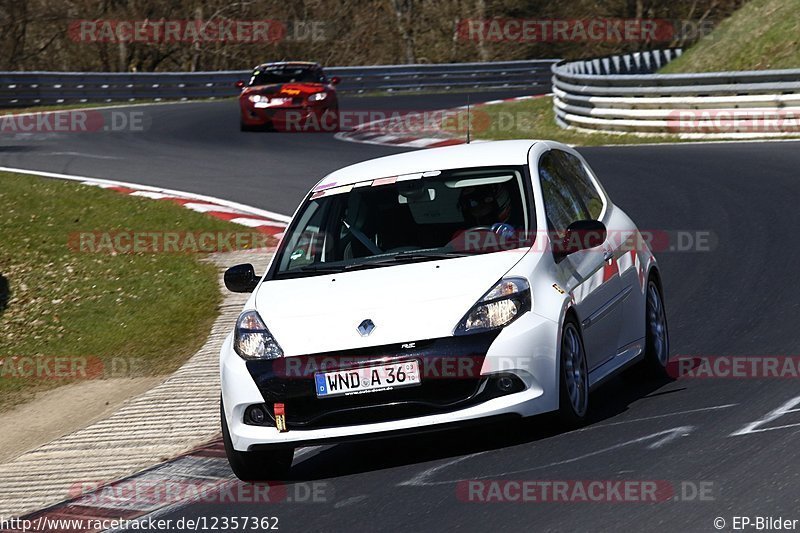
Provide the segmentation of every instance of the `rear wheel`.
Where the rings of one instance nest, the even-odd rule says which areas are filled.
[[[237,478],[243,481],[278,481],[286,478],[290,469],[294,452],[292,448],[269,451],[251,451],[243,452],[234,449],[232,443],[222,403],[220,400],[220,408],[221,424],[224,446],[228,461],[233,472]]]
[[[560,376],[560,398],[559,417],[561,422],[568,426],[577,425],[585,420],[588,409],[589,394],[588,377],[588,369],[585,351],[581,336],[574,319],[568,318],[565,322],[562,333],[561,345]]]

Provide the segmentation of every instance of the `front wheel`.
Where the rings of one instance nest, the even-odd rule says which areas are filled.
[[[232,443],[222,403],[220,400],[220,411],[223,442],[229,464],[236,477],[243,481],[278,481],[286,478],[290,469],[293,458],[294,450],[291,448],[268,451],[246,452],[235,450]]]
[[[563,327],[561,343],[560,376],[560,398],[559,417],[562,423],[569,427],[577,425],[585,420],[588,409],[589,396],[588,369],[585,351],[581,336],[577,326],[573,319],[567,319]]]
[[[645,351],[642,367],[651,375],[657,377],[666,376],[670,349],[668,328],[662,291],[652,277],[647,284],[646,307],[646,328]]]

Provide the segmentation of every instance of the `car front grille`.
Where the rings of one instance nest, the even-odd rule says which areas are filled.
[[[332,352],[266,361],[247,361],[247,368],[263,396],[268,417],[267,424],[274,424],[273,403],[284,403],[287,429],[311,429],[381,422],[448,412],[464,408],[498,396],[522,390],[525,386],[515,375],[480,376],[480,371],[486,353],[499,332],[495,332],[444,338],[341,352]],[[420,363],[421,385],[355,395],[317,398],[315,390],[314,372],[321,369],[325,371],[405,361],[416,359]],[[499,383],[502,376],[508,379]]]

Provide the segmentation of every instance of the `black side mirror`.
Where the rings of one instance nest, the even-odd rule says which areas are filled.
[[[229,291],[239,293],[248,293],[253,291],[256,287],[260,279],[256,274],[252,264],[240,264],[227,269],[224,274],[224,281],[225,285]]]
[[[557,261],[577,251],[598,247],[604,243],[607,237],[607,230],[604,224],[597,220],[580,220],[574,222],[569,225],[561,239],[557,239],[553,241],[553,251]]]

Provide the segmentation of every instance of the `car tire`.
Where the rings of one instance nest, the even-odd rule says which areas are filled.
[[[240,122],[240,131],[243,132],[250,132],[257,131],[259,128],[256,126],[249,125],[243,122]]]
[[[639,366],[650,377],[666,377],[668,373],[669,352],[670,348],[668,328],[663,296],[660,286],[654,277],[650,276],[647,287],[645,311],[646,315],[645,325],[646,329],[644,357]]]
[[[588,368],[585,350],[581,334],[576,321],[572,318],[567,318],[562,329],[560,352],[559,378],[560,382],[559,419],[562,424],[567,427],[573,427],[581,424],[586,418],[588,410],[589,400]]]
[[[339,122],[339,111],[338,106],[333,106],[323,111],[319,118],[319,123],[323,125],[323,131],[326,133],[337,133],[341,131],[341,125]]]
[[[227,458],[232,471],[238,479],[249,482],[260,481],[280,481],[286,479],[290,469],[294,452],[294,448],[282,448],[271,451],[243,452],[234,449],[232,443],[222,402],[220,400],[220,413],[223,442]]]

